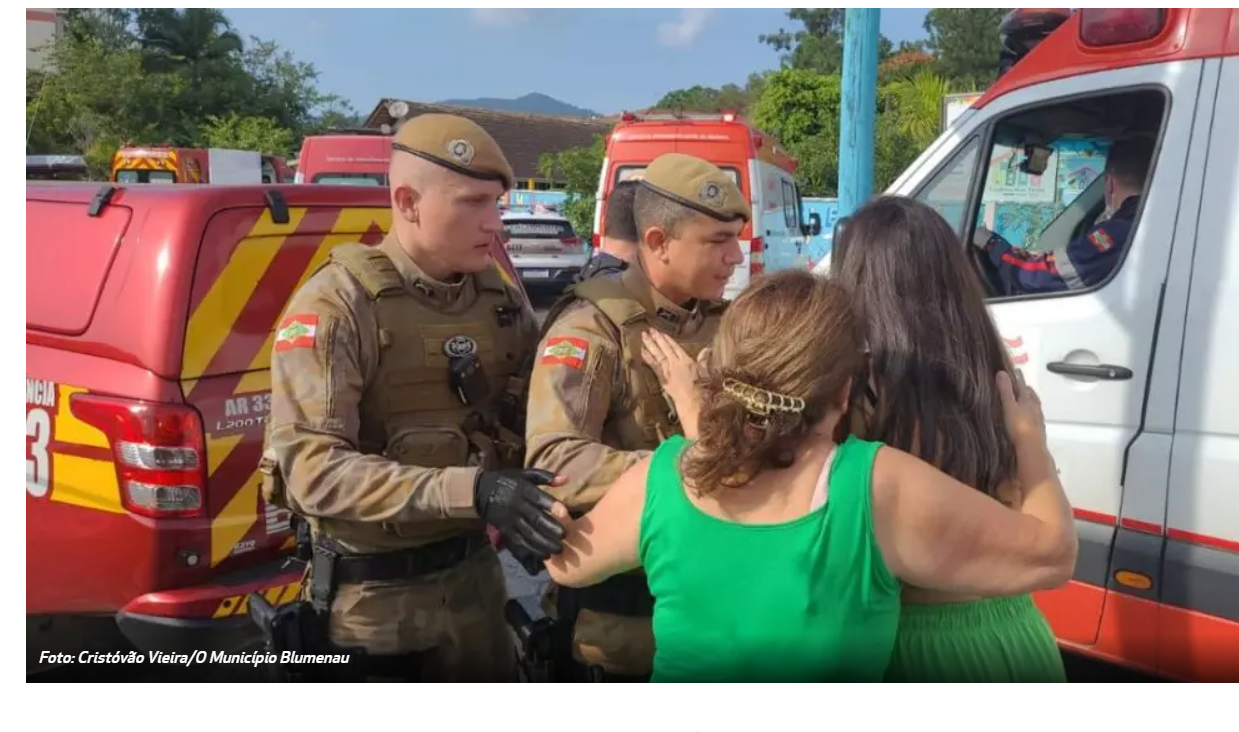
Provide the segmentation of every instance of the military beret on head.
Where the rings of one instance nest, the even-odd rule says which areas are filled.
[[[741,191],[729,175],[715,165],[696,157],[678,153],[668,153],[656,158],[646,169],[641,183],[649,189],[669,199],[721,221],[729,221],[741,218],[747,221],[751,219],[751,210]]]
[[[508,190],[514,186],[514,172],[497,143],[481,126],[463,117],[444,114],[423,114],[408,120],[395,133],[392,144],[394,150],[410,153],[459,173],[476,179],[501,181]]]

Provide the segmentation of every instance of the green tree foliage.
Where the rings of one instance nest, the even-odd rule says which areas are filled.
[[[1010,9],[967,8],[963,9],[936,8],[929,10],[923,23],[928,36],[925,47],[937,57],[937,71],[940,75],[953,80],[970,89],[984,88],[996,80],[1000,47],[998,29],[1000,22]]]
[[[539,160],[539,170],[544,178],[564,181],[566,196],[563,213],[580,236],[586,236],[592,231],[597,187],[605,154],[605,141],[602,135],[596,135],[591,146],[571,148],[552,153],[544,153]]]
[[[719,89],[697,85],[690,88],[675,90],[667,93],[654,105],[655,109],[689,112],[712,113],[727,111],[742,111],[750,104],[749,91],[734,84],[727,84]]]
[[[203,128],[203,141],[206,146],[258,151],[266,154],[281,155],[292,148],[292,131],[281,126],[272,118],[239,115],[234,112],[224,116],[209,115]]]
[[[28,99],[26,107],[28,138],[27,151],[41,153],[75,153],[85,155],[93,176],[106,175],[112,153],[127,139],[164,142],[164,125],[169,117],[171,104],[183,91],[183,79],[169,75],[149,75],[144,72],[142,55],[137,50],[109,50],[100,39],[58,42],[51,50],[49,61],[56,70],[52,73],[28,75]]]
[[[785,68],[804,69],[826,74],[839,74],[842,70],[845,8],[826,8],[816,9],[798,8],[787,11],[788,19],[802,24],[801,30],[788,31],[781,28],[776,33],[759,35],[759,41],[783,53],[782,64]],[[879,37],[879,58],[885,58],[893,52],[893,43],[883,35]]]
[[[65,12],[65,28],[49,49],[50,73],[27,72],[27,151],[34,153],[80,153],[89,158],[93,173],[105,172],[112,153],[124,141],[192,146],[226,145],[285,155],[293,155],[302,137],[328,125],[356,122],[356,113],[337,97],[318,91],[316,69],[270,42],[255,38],[243,42],[221,11],[208,9],[73,9]]]
[[[784,69],[769,75],[761,97],[752,105],[750,118],[754,125],[773,136],[799,160],[798,181],[805,196],[834,196],[837,187],[838,167],[838,137],[841,87],[839,77],[800,69]]]

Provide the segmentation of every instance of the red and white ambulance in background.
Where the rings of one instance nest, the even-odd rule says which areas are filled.
[[[731,175],[752,204],[753,219],[740,234],[744,259],[726,288],[725,297],[734,298],[748,283],[750,278],[763,272],[795,266],[810,235],[816,235],[821,229],[805,225],[800,194],[794,176],[798,163],[774,138],[756,129],[744,117],[728,112],[720,114],[624,114],[606,141],[606,151],[597,191],[593,237],[596,248],[603,234],[607,198],[612,188],[622,180],[640,177],[649,163],[664,153],[676,152],[693,155],[715,164]]]
[[[1023,374],[1041,395],[1049,441],[1077,519],[1081,548],[1073,582],[1037,596],[1063,647],[1173,679],[1196,681],[1239,681],[1239,340],[1239,133],[1239,11],[1232,9],[1147,9],[1014,10],[1003,23],[1003,74],[886,191],[919,199],[940,210],[968,248],[977,226],[1006,228],[1014,244],[1035,251],[1054,250],[1090,228],[1104,210],[1102,174],[1109,144],[1118,139],[1144,135],[1155,147],[1132,233],[1112,273],[1100,284],[1053,293],[1001,296],[984,256],[973,257],[990,294],[990,311]]]
[[[298,160],[298,167],[294,182],[299,183],[388,187],[388,170],[391,154],[391,135],[383,130],[366,128],[337,130],[304,138]]]

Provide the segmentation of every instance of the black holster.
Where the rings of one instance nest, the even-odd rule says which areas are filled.
[[[564,625],[544,615],[535,620],[525,603],[528,598],[510,599],[505,606],[505,619],[516,635],[518,647],[517,666],[521,682],[548,683],[562,680],[562,659],[558,658],[557,635],[562,635]]]
[[[321,619],[315,613],[308,602],[298,601],[274,608],[260,592],[253,592],[249,597],[248,607],[250,616],[263,633],[267,652],[275,655],[277,659],[273,667],[275,680],[283,682],[313,682],[333,680],[327,669],[316,664],[293,662],[288,654],[315,654],[333,652],[327,647],[325,634]]]

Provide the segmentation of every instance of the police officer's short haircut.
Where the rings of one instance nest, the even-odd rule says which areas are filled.
[[[634,180],[625,180],[616,184],[607,199],[604,226],[604,232],[606,236],[623,242],[636,243],[640,242],[634,211],[634,199],[640,184]]]
[[[1109,149],[1105,166],[1105,173],[1109,174],[1128,187],[1139,190],[1143,189],[1151,166],[1154,150],[1154,143],[1147,138],[1138,137],[1116,141]]]
[[[638,231],[638,241],[643,243],[645,232],[656,226],[661,228],[672,238],[677,237],[679,226],[697,214],[693,209],[675,202],[644,186],[638,186],[634,199],[634,216]]]

